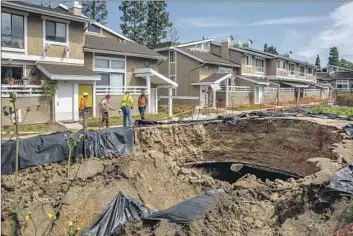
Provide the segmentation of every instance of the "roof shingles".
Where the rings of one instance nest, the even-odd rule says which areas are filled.
[[[226,76],[230,74],[228,73],[214,73],[209,76],[201,80],[200,82],[208,82],[212,83],[217,81]]]
[[[211,53],[199,51],[191,51],[186,49],[178,48],[180,50],[184,52],[200,59],[206,63],[215,64],[222,64],[230,66],[240,66],[227,60],[217,56]]]

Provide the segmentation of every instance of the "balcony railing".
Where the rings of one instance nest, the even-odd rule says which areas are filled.
[[[277,88],[267,87],[265,87],[264,90],[265,93],[268,93],[277,92]]]
[[[115,95],[122,95],[126,92],[128,92],[132,95],[139,95],[145,89],[147,94],[147,87],[145,86],[114,86],[116,87],[110,86],[96,86],[96,94],[99,95],[104,95],[108,94]]]
[[[246,86],[228,86],[228,91],[231,92],[250,92],[250,87]],[[226,86],[220,86],[223,92],[227,91],[226,90]]]
[[[256,73],[264,73],[265,69],[264,67],[256,67],[255,70]]]
[[[294,89],[292,88],[280,88],[279,91],[281,93],[293,93],[294,91]]]
[[[31,96],[29,97],[43,96],[44,94],[43,89],[41,85],[1,85],[1,97],[9,97],[11,92],[15,92],[17,95],[22,96]]]

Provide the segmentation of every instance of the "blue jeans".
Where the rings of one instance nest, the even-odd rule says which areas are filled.
[[[122,106],[124,107],[121,107],[123,114],[123,126],[126,127],[126,120],[128,120],[128,125],[131,126],[132,126],[132,113],[131,108],[127,106]]]
[[[144,117],[144,112],[145,114],[146,107],[141,107],[137,108],[139,109],[140,116],[142,120],[146,119]]]

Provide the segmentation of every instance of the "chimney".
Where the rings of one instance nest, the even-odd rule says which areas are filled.
[[[69,14],[70,13],[74,15],[81,16],[82,10],[81,12],[82,8],[82,5],[78,2],[80,1],[74,1],[73,8],[72,6],[69,10]]]
[[[230,40],[229,39],[225,39],[227,40],[221,42],[221,57],[224,59],[229,61],[230,60],[229,49]]]

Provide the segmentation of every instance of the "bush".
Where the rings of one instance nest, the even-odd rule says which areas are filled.
[[[345,95],[339,95],[336,97],[336,101],[335,103],[340,106],[348,106],[353,107],[353,96],[352,94],[349,94]]]
[[[332,114],[344,117],[353,117],[353,107],[336,107],[320,106],[316,106],[309,109],[309,112],[316,112],[326,114]]]

